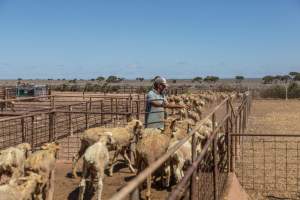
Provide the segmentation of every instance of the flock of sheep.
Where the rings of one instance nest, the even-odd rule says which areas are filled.
[[[188,134],[188,128],[194,126],[201,120],[204,107],[226,97],[231,94],[221,93],[203,92],[205,93],[167,97],[170,103],[185,105],[187,109],[183,109],[179,111],[171,110],[167,111],[167,117],[164,130],[152,128],[144,128],[142,122],[138,120],[130,119],[125,127],[108,128],[100,127],[87,129],[81,136],[81,146],[78,152],[73,158],[72,173],[75,178],[77,177],[77,163],[80,158],[83,157],[82,177],[79,186],[79,192],[78,199],[83,200],[86,188],[88,178],[92,184],[97,180],[97,199],[100,200],[103,187],[104,172],[109,166],[109,176],[113,176],[114,166],[120,154],[127,163],[130,170],[134,173],[139,173],[169,150],[180,140]],[[31,148],[29,144],[25,143],[12,147],[0,151],[0,200],[12,200],[53,199],[54,187],[55,159],[59,149],[59,145],[54,142],[44,144],[41,149],[31,153]],[[158,172],[147,178],[147,185],[146,198],[150,200],[150,193],[152,178],[157,179],[159,176],[164,186],[169,187],[172,181],[178,183],[184,175],[184,169],[192,163],[191,141],[188,141],[178,149],[162,167]],[[212,121],[207,120],[200,129],[196,132],[197,142],[197,152],[200,152],[206,139],[211,135],[213,126]],[[219,134],[218,139],[219,144],[224,143],[224,135]],[[219,145],[220,156],[222,156],[222,145]],[[108,155],[110,151],[114,151],[112,158]],[[8,180],[2,179],[3,174]],[[129,155],[134,155],[130,160]]]

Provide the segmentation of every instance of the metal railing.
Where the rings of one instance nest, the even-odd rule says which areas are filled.
[[[88,98],[88,101],[66,105],[58,105],[56,100],[53,97],[52,109],[44,110],[33,112],[29,112],[19,116],[0,118],[0,150],[23,142],[29,142],[35,150],[44,143],[57,140],[61,143],[61,150],[59,155],[59,159],[68,160],[72,158],[73,154],[77,152],[80,146],[80,133],[89,128],[97,126],[112,127],[121,126],[127,124],[127,118],[129,114],[134,114],[134,117],[143,119],[144,99],[140,98],[131,99],[126,97],[127,98],[106,97],[108,98]]]
[[[232,142],[230,139],[230,134],[234,133],[234,130],[243,130],[246,126],[246,121],[250,111],[251,99],[251,95],[246,93],[241,104],[237,110],[238,112],[234,111],[232,105],[231,98],[227,98],[220,103],[213,111],[196,125],[189,133],[186,137],[181,140],[173,147],[157,160],[140,173],[116,194],[112,196],[111,200],[121,200],[129,197],[134,200],[139,199],[139,186],[146,180],[147,176],[151,175],[169,159],[171,155],[175,153],[183,144],[192,138],[192,152],[193,162],[189,169],[185,172],[185,176],[171,193],[168,199],[180,199],[184,197],[188,199],[212,199],[217,200],[221,196],[227,177],[229,171],[234,171]],[[207,119],[212,119],[213,128],[210,136],[206,142],[200,154],[196,155],[196,139],[195,134],[200,127],[204,124]],[[217,148],[218,144],[220,141],[218,137],[221,129],[225,130],[224,134],[225,138],[224,142]],[[218,116],[218,113],[223,110],[225,106],[225,116]]]

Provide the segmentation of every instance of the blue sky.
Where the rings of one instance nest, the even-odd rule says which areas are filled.
[[[158,74],[171,78],[191,78],[197,76],[216,75],[222,77],[232,77],[236,75],[243,75],[247,77],[259,77],[269,74],[283,74],[292,71],[300,71],[300,0],[228,0],[224,1],[178,0],[108,0],[98,1],[54,0],[48,1],[34,0],[0,0],[0,79],[27,78],[93,78],[99,76],[117,75],[128,78],[134,78],[140,76],[148,78]]]

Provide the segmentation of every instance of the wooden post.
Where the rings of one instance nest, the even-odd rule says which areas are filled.
[[[213,175],[214,193],[214,200],[218,200],[218,189],[217,185],[218,181],[218,174],[217,157],[217,141],[216,137],[217,139],[216,135],[213,139],[213,160],[214,164]],[[215,130],[215,126],[216,118],[215,113],[213,113],[212,118],[212,125],[213,123],[212,129],[214,133]]]
[[[73,131],[72,120],[72,112],[71,114],[72,109],[72,105],[69,105],[69,109],[67,110],[69,110],[69,114],[68,118],[69,124],[68,122],[69,126],[69,134],[72,135],[73,135]]]

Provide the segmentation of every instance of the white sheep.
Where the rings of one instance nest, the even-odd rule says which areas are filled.
[[[51,200],[53,199],[54,189],[55,164],[56,159],[59,148],[59,144],[55,142],[51,142],[53,143],[48,143],[44,144],[41,148],[41,150],[35,152],[29,156],[25,162],[25,173],[33,172],[38,174],[42,176],[43,177],[44,183],[41,185],[40,192],[36,198],[39,199],[45,198]]]
[[[80,158],[85,152],[88,147],[98,141],[100,136],[109,133],[107,132],[111,133],[113,138],[115,142],[115,147],[116,149],[113,157],[111,161],[111,166],[109,171],[109,175],[112,176],[113,174],[113,168],[118,155],[121,154],[128,163],[130,170],[134,173],[135,171],[128,157],[126,152],[130,147],[131,143],[134,142],[135,137],[139,134],[143,126],[142,122],[138,120],[131,120],[125,127],[109,128],[105,128],[99,127],[86,130],[81,137],[81,145],[79,151],[75,154],[73,158],[72,171],[73,177],[77,177],[76,171],[77,167],[77,163]]]
[[[22,176],[24,173],[24,164],[25,160],[31,152],[31,148],[30,144],[26,143],[22,143],[14,147],[10,147],[1,151],[0,152],[0,179],[3,174],[8,174],[12,176],[12,178],[16,178]]]
[[[34,173],[30,173],[29,176],[17,178],[18,179],[12,179],[8,184],[2,185],[0,187],[0,200],[36,200],[33,197],[37,189],[38,185],[42,183],[43,182],[42,177],[43,176]]]
[[[109,153],[106,144],[109,143],[113,143],[113,139],[111,134],[109,135],[110,134],[106,135],[102,135],[99,139],[99,141],[88,147],[83,156],[83,169],[82,178],[79,187],[80,188],[79,193],[79,200],[83,200],[86,186],[86,180],[90,175],[91,177],[91,183],[93,183],[95,176],[98,180],[97,197],[98,200],[101,200],[101,196],[103,187],[103,183],[104,171],[106,167],[109,163]]]

